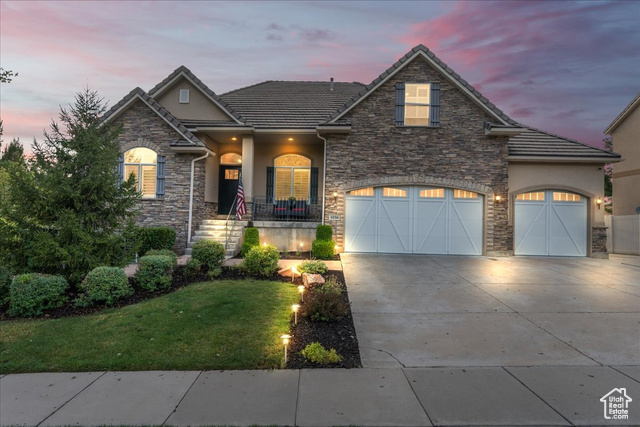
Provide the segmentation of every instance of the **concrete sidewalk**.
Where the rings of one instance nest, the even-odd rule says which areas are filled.
[[[565,366],[561,367],[499,367],[321,370],[237,371],[168,371],[14,374],[0,378],[0,425],[81,425],[86,426],[109,425],[289,425],[312,426],[349,425],[369,426],[526,425],[562,426],[573,425],[640,425],[640,366]],[[601,398],[615,388],[624,388],[631,399],[628,420],[605,420]]]

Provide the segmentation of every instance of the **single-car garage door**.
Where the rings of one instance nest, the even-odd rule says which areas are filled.
[[[553,190],[543,190],[516,195],[515,203],[515,222],[514,226],[515,238],[514,254],[519,255],[570,256],[587,256],[587,207],[586,200],[583,196],[568,192]]]
[[[457,189],[407,186],[409,187],[370,187],[348,192],[346,200],[345,247],[346,252],[365,252],[481,255],[483,247],[483,196],[474,192]]]

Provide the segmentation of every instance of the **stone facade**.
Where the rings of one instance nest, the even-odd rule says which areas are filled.
[[[344,116],[352,121],[351,135],[327,135],[326,202],[324,220],[334,228],[334,238],[340,249],[344,248],[345,195],[347,191],[358,188],[383,185],[434,185],[471,190],[485,195],[485,254],[506,253],[512,249],[512,228],[508,227],[508,203],[495,203],[495,195],[501,195],[503,201],[508,193],[508,137],[489,137],[484,135],[484,121],[496,121],[466,96],[463,92],[421,58],[416,58]],[[397,82],[441,82],[440,106],[440,127],[408,127],[395,125],[395,111],[396,87]],[[331,214],[340,216],[341,220],[328,220]],[[334,200],[333,192],[339,193]]]
[[[141,199],[140,204],[141,213],[137,220],[137,224],[141,226],[166,226],[174,228],[177,233],[177,240],[174,250],[180,254],[184,253],[188,239],[187,234],[188,222],[191,161],[202,154],[178,154],[170,149],[170,143],[181,137],[177,132],[147,106],[141,102],[137,102],[114,121],[115,125],[123,125],[123,132],[120,137],[122,152],[137,147],[145,147],[153,150],[159,155],[166,156],[165,181],[165,194],[163,199]],[[202,219],[209,217],[217,212],[217,203],[204,203],[205,166],[203,160],[195,163],[192,233],[197,227]]]

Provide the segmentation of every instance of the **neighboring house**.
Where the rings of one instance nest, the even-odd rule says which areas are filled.
[[[169,225],[178,231],[178,250],[183,250],[203,220],[226,217],[232,205],[241,173],[249,215],[257,227],[275,227],[278,235],[288,234],[290,243],[299,238],[307,246],[312,238],[304,225],[324,222],[332,226],[338,251],[363,252],[486,255],[543,255],[594,256],[606,253],[606,237],[600,201],[603,197],[603,165],[618,161],[621,156],[520,124],[507,116],[422,45],[416,46],[371,83],[267,81],[218,96],[186,68],[181,66],[150,91],[135,89],[107,113],[106,119],[123,125],[121,169],[123,176],[136,175],[143,195],[140,225]]]
[[[631,102],[613,121],[604,132],[611,137],[615,151],[622,155],[624,161],[613,165],[612,183],[613,187],[613,214],[617,216],[640,214],[640,96],[640,92]]]

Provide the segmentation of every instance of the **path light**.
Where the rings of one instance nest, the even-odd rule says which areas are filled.
[[[292,309],[294,313],[294,325],[298,324],[297,323],[297,314],[300,307],[300,305],[298,304],[293,304],[292,307]]]
[[[266,247],[267,246],[267,242],[263,242],[263,246]]]
[[[304,293],[305,289],[304,285],[299,285],[298,288],[298,290],[301,296],[301,302],[304,302]]]
[[[300,275],[300,274],[297,270],[295,266],[291,268],[291,273],[292,283],[294,282],[295,274]]]
[[[280,337],[282,339],[284,347],[284,363],[286,367],[287,361],[287,349],[291,336],[287,334],[285,334]]]

